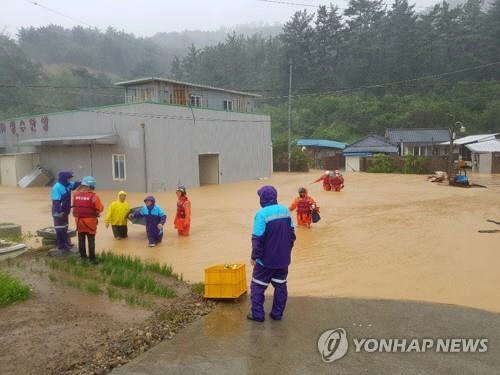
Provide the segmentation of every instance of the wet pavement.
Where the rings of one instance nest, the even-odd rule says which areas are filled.
[[[172,340],[163,342],[126,365],[113,371],[112,375],[125,375],[256,374],[441,374],[498,374],[500,367],[500,315],[479,310],[447,305],[386,300],[293,297],[289,299],[285,319],[279,322],[268,319],[263,323],[251,322],[245,319],[249,301],[222,304],[212,313],[189,326]],[[403,353],[356,352],[353,338],[489,338],[488,349],[485,353],[436,353],[435,348],[422,353],[415,352]],[[344,328],[347,332],[349,348],[344,357],[332,363],[323,363],[317,347],[317,341],[322,332],[334,328]]]

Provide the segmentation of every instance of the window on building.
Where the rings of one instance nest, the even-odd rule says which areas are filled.
[[[418,156],[419,154],[419,148],[420,147],[417,146],[413,147],[413,154],[414,156]]]
[[[202,107],[202,96],[200,95],[192,95],[190,96],[191,100],[191,106],[196,107]]]
[[[122,181],[126,179],[126,168],[125,155],[123,154],[113,154],[112,156],[113,168],[113,180],[115,180]]]
[[[224,100],[223,103],[223,109],[227,111],[233,111],[233,101],[231,100]]]
[[[161,103],[169,103],[170,101],[170,94],[168,90],[166,89],[162,91],[161,96]]]

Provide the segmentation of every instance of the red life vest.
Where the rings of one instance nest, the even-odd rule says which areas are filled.
[[[325,186],[330,187],[331,185],[331,180],[330,176],[328,176],[324,175],[322,181],[323,179],[323,186]]]
[[[339,186],[343,184],[343,178],[340,176],[337,176],[333,177],[331,184],[334,186]]]
[[[185,218],[186,216],[184,204],[187,200],[187,198],[182,199],[182,198],[178,200],[177,205],[177,212],[176,216],[179,218]]]
[[[308,197],[303,197],[305,198],[299,198],[297,208],[297,212],[299,215],[308,214],[311,212],[311,206],[310,201]]]
[[[95,193],[91,192],[82,191],[78,191],[74,194],[73,201],[73,215],[76,217],[86,218],[91,217],[96,217],[98,216],[94,200]]]

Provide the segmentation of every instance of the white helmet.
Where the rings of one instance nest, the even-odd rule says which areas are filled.
[[[328,170],[324,172],[325,175],[329,175],[330,174],[330,170],[329,172]]]

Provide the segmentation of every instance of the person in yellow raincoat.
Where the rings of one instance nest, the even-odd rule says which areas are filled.
[[[111,223],[113,235],[114,235],[115,239],[127,238],[128,236],[127,218],[129,214],[130,210],[129,204],[126,200],[127,193],[124,191],[120,191],[118,194],[118,199],[112,202],[107,212],[105,219],[105,225],[107,229]]]

